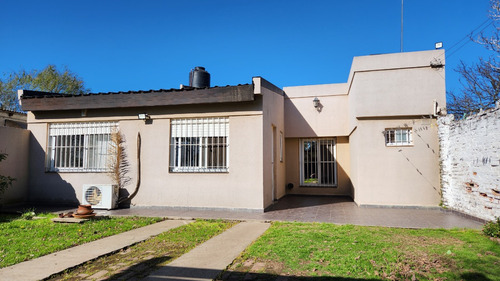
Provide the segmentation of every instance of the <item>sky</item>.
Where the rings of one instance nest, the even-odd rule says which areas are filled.
[[[26,0],[0,0],[0,75],[22,70],[42,69],[51,63],[61,70],[66,67],[80,77],[92,92],[103,92],[176,88],[189,83],[189,71],[196,66],[204,66],[211,75],[211,86],[221,86],[251,83],[253,76],[260,76],[279,87],[347,82],[353,56],[401,52],[401,0],[191,0],[187,1],[151,0],[71,0],[30,1]],[[469,64],[492,54],[482,46],[469,40],[468,35],[488,20],[489,0],[404,0],[403,25],[403,48],[405,52],[433,50],[436,42],[442,42],[446,51],[446,83],[448,92],[460,90],[459,75],[454,70],[461,61]],[[490,25],[483,32],[491,32],[494,26]]]

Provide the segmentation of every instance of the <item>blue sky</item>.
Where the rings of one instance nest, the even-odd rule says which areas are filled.
[[[279,87],[290,86],[346,82],[353,57],[374,54],[400,52],[401,0],[302,0],[211,0],[169,1],[165,0],[77,1],[58,0],[44,1],[0,0],[0,74],[21,70],[41,69],[51,63],[61,68],[66,66],[84,80],[88,89],[97,92],[179,88],[179,84],[188,84],[188,73],[194,66],[203,66],[212,74],[212,87],[250,83],[253,76],[262,76]],[[462,39],[488,18],[489,0],[404,0],[404,51],[417,51],[434,49],[434,42],[443,41],[445,50],[460,42],[447,55],[446,68],[447,90],[459,89],[458,76],[453,70],[461,60],[470,63],[490,54],[482,46]]]

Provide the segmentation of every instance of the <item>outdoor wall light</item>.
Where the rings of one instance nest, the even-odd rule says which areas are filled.
[[[314,108],[315,108],[317,109],[320,105],[320,101],[316,96],[313,100],[313,102]]]
[[[150,115],[146,113],[141,113],[139,114],[138,115],[138,119],[141,120],[146,120],[144,121],[151,119]]]

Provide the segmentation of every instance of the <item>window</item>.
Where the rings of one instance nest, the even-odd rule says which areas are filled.
[[[301,177],[301,185],[306,186],[322,186],[329,187],[336,186],[337,182],[336,177],[335,141],[334,139],[333,139],[304,139],[300,141],[301,149],[301,169],[300,173]]]
[[[216,117],[214,118],[200,118],[178,119],[172,119],[171,124],[170,157],[170,172],[228,172],[229,124],[229,119],[226,117]]]
[[[50,124],[49,129],[49,133],[47,155],[47,164],[46,166],[48,171],[65,172],[108,172],[107,164],[110,146],[111,133],[117,130],[117,123],[113,122],[94,122],[92,123],[60,123]]]
[[[401,146],[412,145],[412,129],[410,128],[402,128],[398,129],[386,129],[384,133],[385,133],[385,140],[386,146]]]

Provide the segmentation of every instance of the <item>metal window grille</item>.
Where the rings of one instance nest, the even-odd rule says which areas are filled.
[[[412,143],[412,129],[410,128],[405,128],[401,129],[386,129],[385,132],[385,140],[386,146],[398,146],[411,145]]]
[[[170,157],[170,172],[228,172],[229,126],[229,119],[226,117],[215,117],[213,118],[200,118],[178,119],[171,119],[171,126]]]
[[[303,139],[301,142],[301,185],[306,186],[323,186],[327,187],[336,186],[337,182],[336,173],[336,160],[335,139]]]
[[[111,133],[116,130],[118,126],[116,122],[90,122],[88,123],[58,123],[50,124],[49,131],[47,154],[47,162],[46,166],[48,171],[65,172],[108,172],[107,163],[111,147]]]

